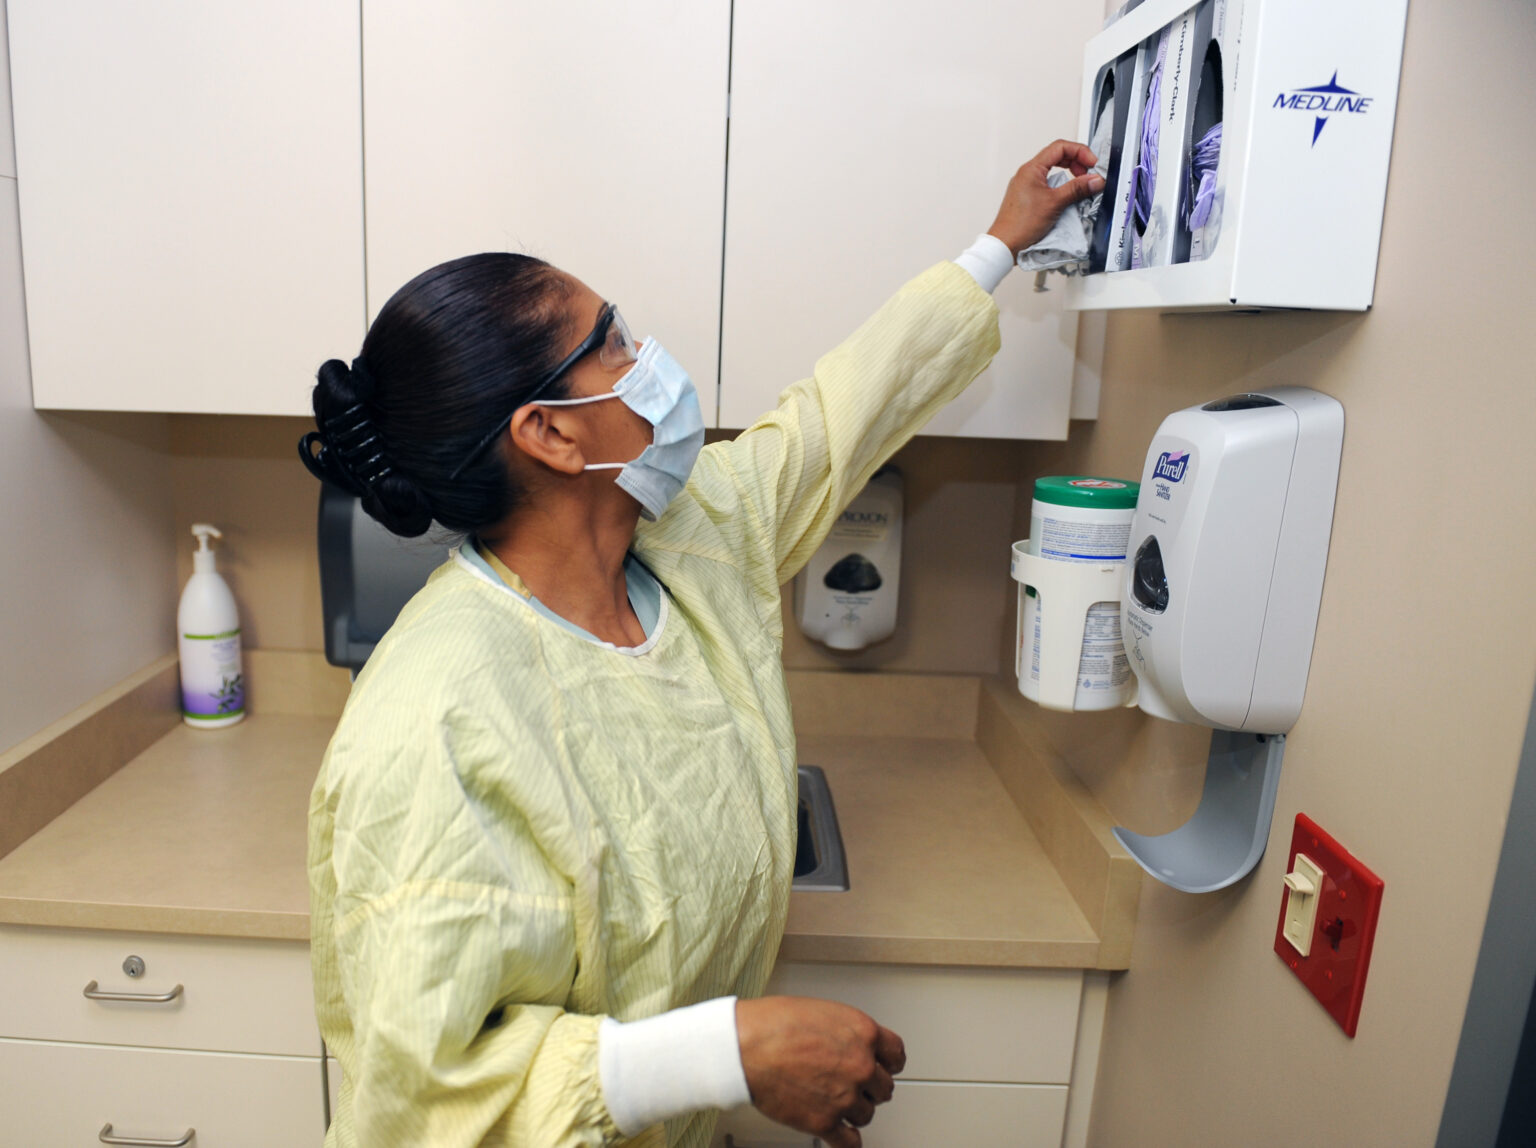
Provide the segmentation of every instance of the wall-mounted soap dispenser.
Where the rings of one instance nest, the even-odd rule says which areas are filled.
[[[794,615],[804,634],[836,651],[855,651],[890,637],[895,632],[899,592],[903,505],[903,479],[898,469],[888,466],[877,472],[843,512],[823,543],[794,581]]]
[[[1189,822],[1168,834],[1148,837],[1117,827],[1115,835],[1150,874],[1190,893],[1230,886],[1255,867],[1267,843],[1286,735],[1300,713],[1310,662],[1329,544],[1344,425],[1343,407],[1333,398],[1305,388],[1279,388],[1227,398],[1174,413],[1165,419],[1148,450],[1124,574],[1122,631],[1142,710],[1155,716],[1214,727],[1201,804]]]
[[[1119,598],[1123,649],[1136,682],[1135,704],[1155,717],[1213,727],[1202,800],[1191,820],[1171,833],[1151,837],[1116,827],[1115,835],[1150,875],[1185,892],[1207,892],[1228,886],[1252,871],[1267,844],[1285,740],[1300,711],[1308,673],[1328,550],[1344,426],[1342,406],[1327,395],[1300,387],[1236,395],[1176,412],[1165,419],[1147,451],[1123,562],[1110,555],[1076,565],[1042,561],[1036,541],[1014,543],[1013,576],[1020,584],[1020,620],[1026,620],[1026,587],[1039,587],[1045,620],[1033,637],[1040,684],[1026,689],[1024,661],[1018,662],[1022,692],[1049,709],[1083,710],[1072,675],[1082,675],[1079,652],[1092,604]]]

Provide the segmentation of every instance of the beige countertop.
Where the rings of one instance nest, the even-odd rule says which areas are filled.
[[[781,954],[788,959],[1029,967],[1125,967],[1130,921],[1089,920],[1105,897],[1090,855],[1084,873],[1062,871],[1035,829],[1055,845],[1062,834],[1021,813],[1019,784],[1006,783],[977,740],[956,734],[974,726],[978,693],[974,679],[964,697],[971,710],[938,731],[950,737],[892,736],[871,731],[909,726],[877,721],[857,733],[802,733],[799,759],[825,769],[837,808],[852,886],[848,893],[795,892]],[[0,859],[0,923],[300,940],[309,937],[304,835],[308,794],[336,717],[264,712],[223,731],[174,728]],[[1127,938],[1112,954],[1100,941],[1105,931]],[[1079,845],[1062,856],[1080,856],[1093,837],[1074,828]],[[1051,818],[1071,806],[1057,800]]]

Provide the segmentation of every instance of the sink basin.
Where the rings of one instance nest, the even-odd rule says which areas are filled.
[[[796,891],[815,891],[838,892],[849,891],[849,883],[845,854],[831,794],[824,773],[819,767],[801,765],[799,769],[798,831],[792,888]]]

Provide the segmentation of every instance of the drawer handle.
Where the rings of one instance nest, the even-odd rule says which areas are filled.
[[[99,1001],[132,1002],[137,1003],[169,1003],[180,997],[185,989],[181,983],[167,992],[162,994],[109,992],[99,990],[97,981],[93,980],[83,989],[83,995],[88,999]],[[143,1143],[166,1144],[184,1144],[184,1141],[104,1141],[110,1143]]]
[[[135,1148],[184,1148],[191,1143],[195,1136],[195,1128],[189,1128],[181,1137],[174,1139],[161,1139],[122,1137],[113,1134],[111,1122],[103,1126],[99,1134],[100,1143],[111,1145],[128,1146]]]

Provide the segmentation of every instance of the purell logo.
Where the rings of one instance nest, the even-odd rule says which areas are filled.
[[[1331,114],[1367,114],[1373,98],[1338,84],[1337,69],[1327,84],[1281,91],[1276,97],[1271,107],[1314,114],[1315,119],[1311,143],[1315,145]]]
[[[1157,479],[1162,479],[1172,483],[1178,483],[1184,477],[1190,456],[1188,451],[1174,451],[1161,454],[1154,468],[1153,477]]]

